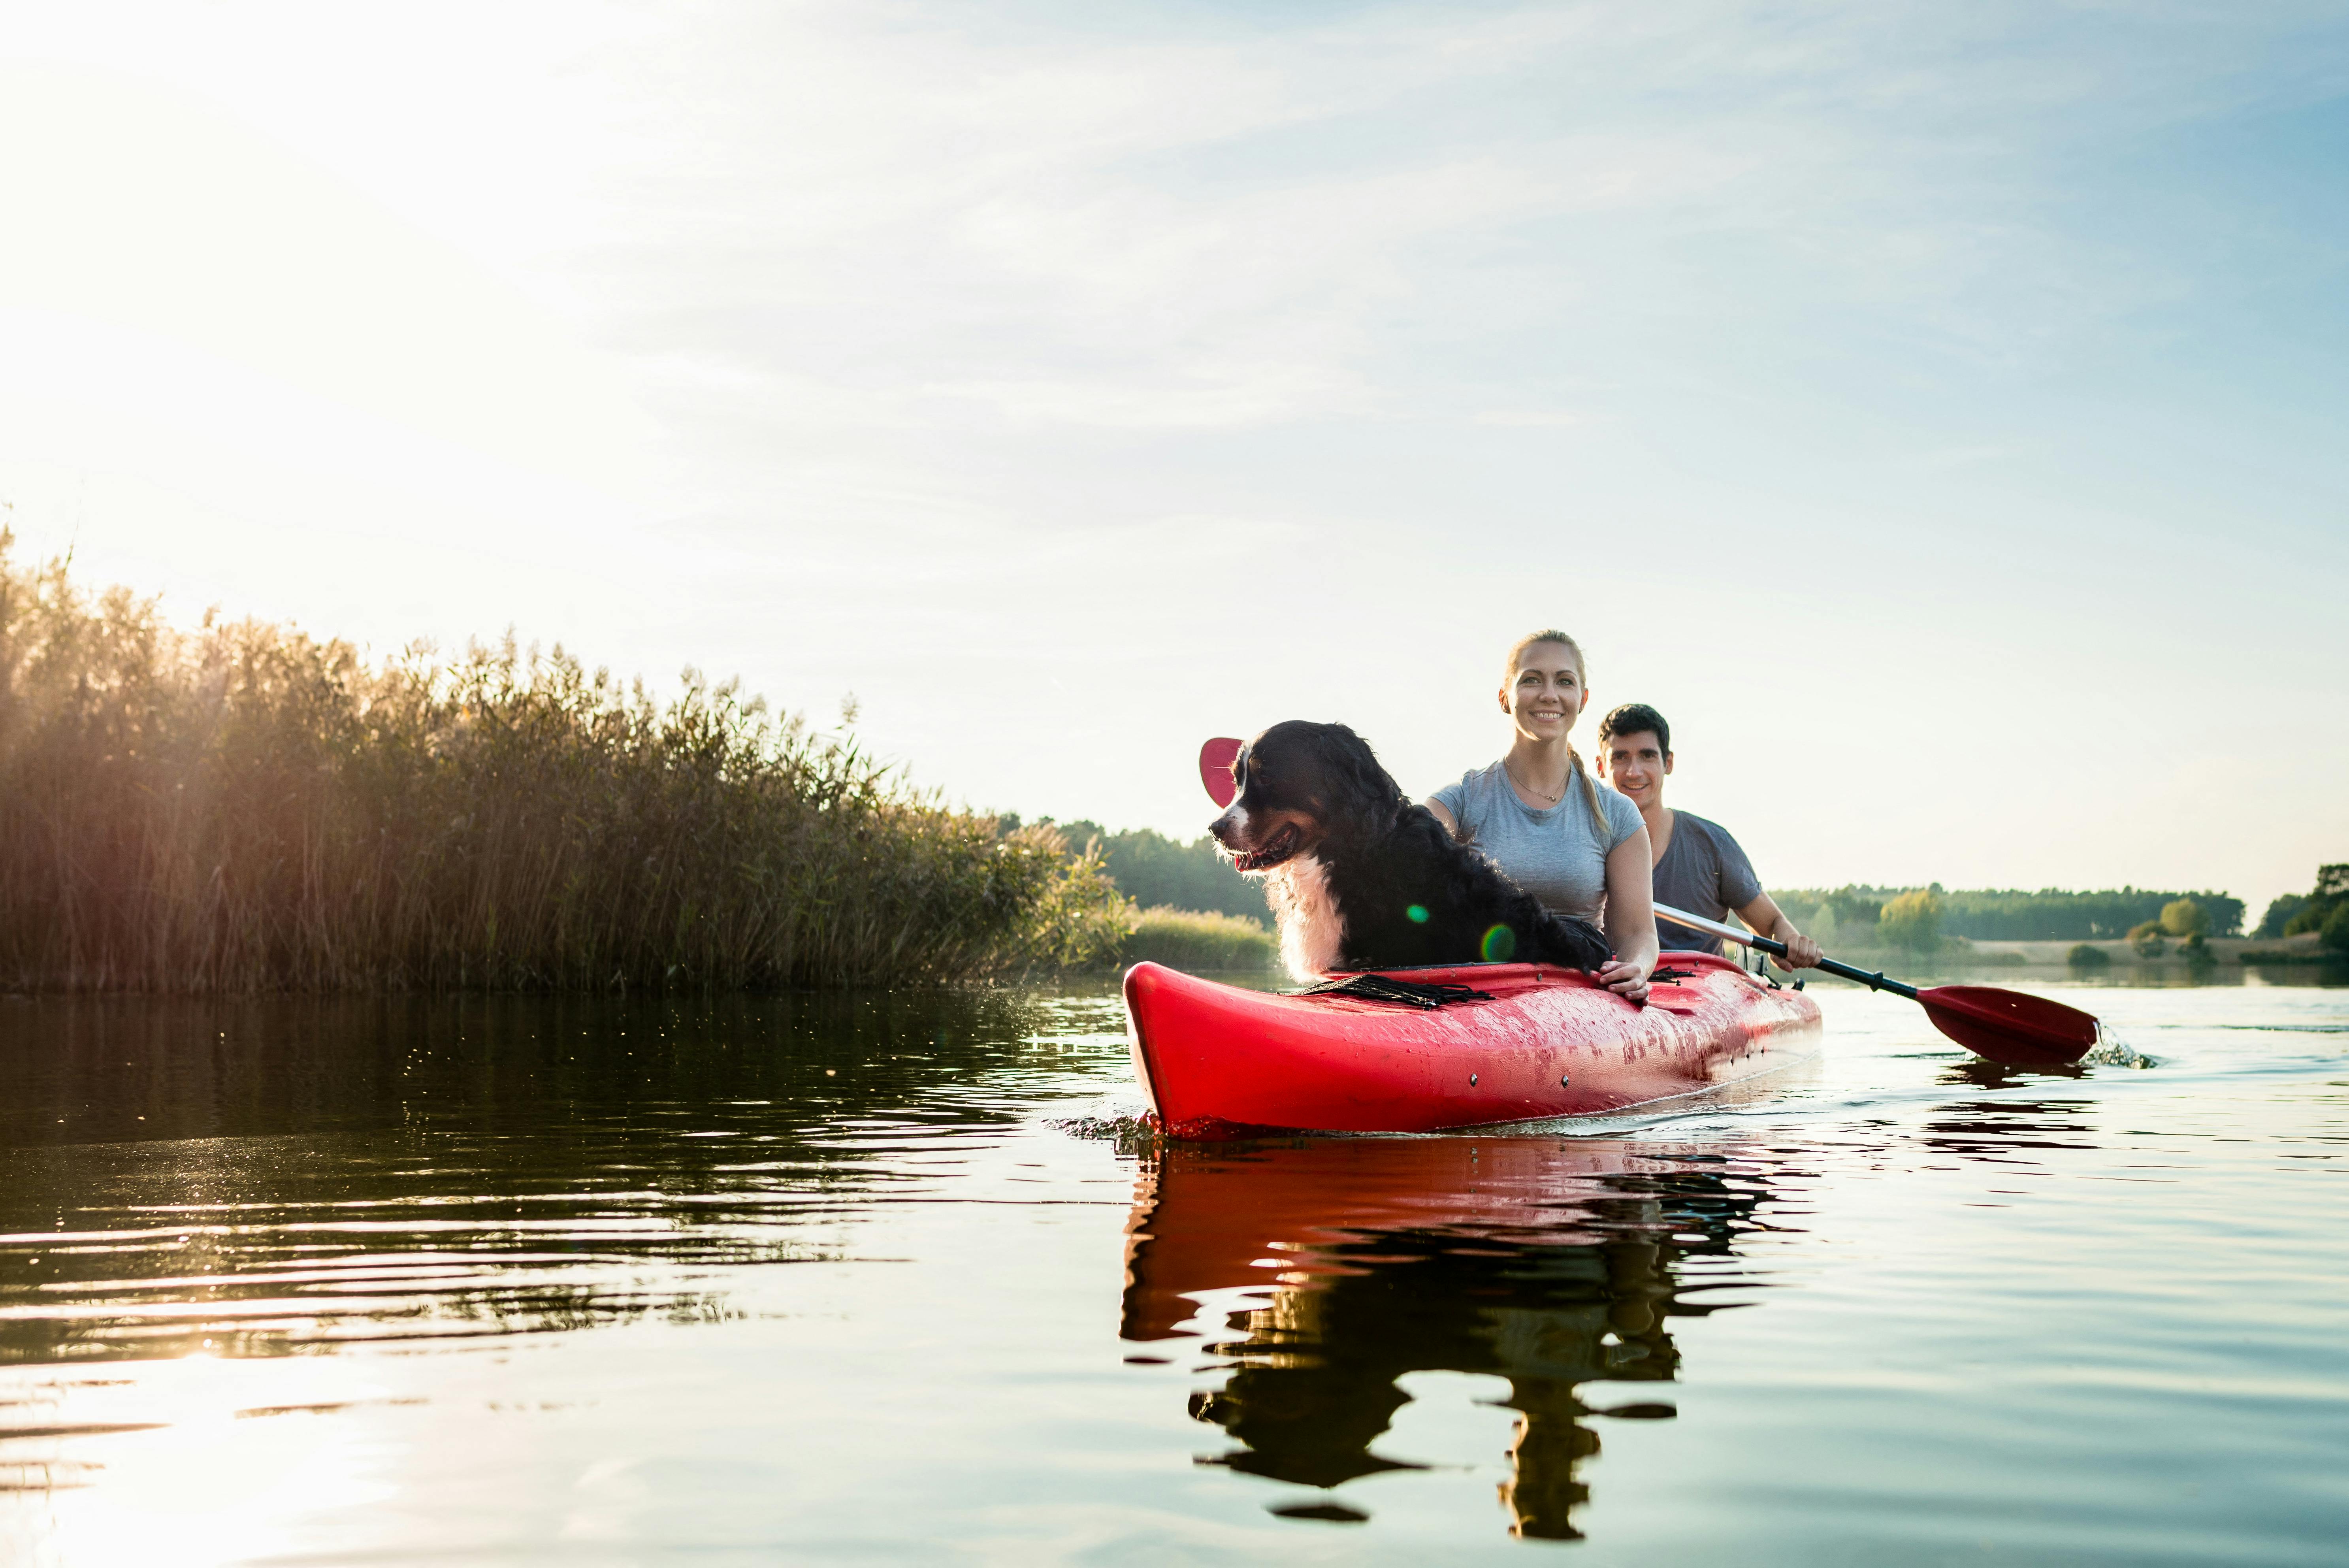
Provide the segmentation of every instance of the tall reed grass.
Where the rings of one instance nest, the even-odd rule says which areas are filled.
[[[945,982],[1101,959],[1114,951],[1132,916],[1092,856],[1070,856],[1059,833],[946,808],[857,749],[688,670],[679,695],[665,702],[566,656],[502,645],[444,658],[421,646],[376,664],[347,644],[249,619],[178,630],[127,589],[83,592],[58,562],[24,568],[0,533],[0,985],[177,991],[710,988]]]

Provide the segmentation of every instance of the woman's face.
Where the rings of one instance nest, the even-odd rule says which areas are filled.
[[[1588,701],[1578,659],[1568,648],[1554,642],[1542,642],[1526,649],[1514,679],[1500,693],[1502,704],[1520,734],[1537,742],[1556,741],[1568,732]]]

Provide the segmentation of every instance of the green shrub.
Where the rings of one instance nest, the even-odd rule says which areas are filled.
[[[1258,922],[1218,911],[1196,911],[1158,907],[1138,911],[1120,947],[1120,957],[1127,963],[1149,961],[1184,971],[1260,969],[1270,966],[1278,952],[1275,938]]]
[[[2127,939],[2139,957],[2158,957],[2166,950],[2167,943],[2158,921],[2147,921],[2131,929]]]
[[[2253,935],[2262,939],[2272,939],[2288,935],[2287,925],[2310,901],[2307,896],[2297,894],[2283,894],[2271,900]]]
[[[2323,947],[2335,951],[2349,952],[2349,900],[2336,904],[2321,929],[2320,942]]]
[[[1924,952],[1933,950],[1939,944],[1943,902],[1937,888],[1903,892],[1883,906],[1878,923],[1881,938],[1890,945]]]
[[[2174,938],[2191,939],[2204,935],[2209,928],[2209,918],[2206,910],[2192,898],[2180,898],[2165,905],[2158,918],[2158,924],[2165,934]]]
[[[2103,949],[2087,943],[2079,943],[2071,948],[2066,956],[2067,965],[2079,968],[2108,967],[2112,961],[2109,954]]]
[[[0,985],[185,990],[718,988],[948,981],[1101,958],[1123,934],[1127,908],[1090,857],[1070,856],[1061,834],[947,809],[856,749],[688,671],[679,694],[664,703],[564,654],[475,647],[446,659],[420,648],[374,666],[347,645],[250,620],[180,632],[124,589],[89,597],[57,565],[18,570],[0,531]]]
[[[2287,937],[2311,931],[2324,933],[2337,910],[2349,905],[2349,864],[2321,865],[2313,889],[2301,903],[2283,928]]]

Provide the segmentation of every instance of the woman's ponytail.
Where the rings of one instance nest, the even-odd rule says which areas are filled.
[[[1598,842],[1603,846],[1608,844],[1610,826],[1599,799],[1595,779],[1584,766],[1580,756],[1569,741],[1568,747],[1570,767],[1576,778],[1580,784],[1585,802],[1592,820]]]

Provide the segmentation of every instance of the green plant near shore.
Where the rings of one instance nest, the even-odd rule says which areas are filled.
[[[1903,893],[1884,905],[1878,923],[1881,940],[1892,946],[1924,952],[1933,951],[1940,942],[1940,921],[1945,908],[1938,887]]]
[[[1269,967],[1277,956],[1276,940],[1260,923],[1218,911],[1200,911],[1158,907],[1139,911],[1119,950],[1123,962],[1147,961],[1186,971],[1260,969]]]
[[[2288,924],[2309,901],[2308,896],[2297,894],[2283,894],[2271,901],[2261,922],[2251,935],[2261,939],[2273,939],[2286,936]]]
[[[2165,934],[2171,937],[2191,940],[2206,937],[2210,926],[2209,914],[2200,904],[2190,898],[2180,898],[2164,906],[2158,919],[2158,925]]]
[[[372,665],[348,645],[251,620],[180,631],[124,589],[86,595],[57,564],[20,569],[0,533],[0,982],[10,986],[188,990],[717,988],[950,981],[1102,959],[1121,940],[1131,914],[1091,857],[1069,856],[1061,834],[946,808],[857,750],[688,671],[679,695],[665,702],[564,654],[474,647],[450,659],[422,649]]]
[[[2082,969],[2108,968],[2112,961],[2110,955],[2104,949],[2085,943],[2073,945],[2066,954],[2066,961],[2069,966]]]
[[[2337,952],[2349,953],[2349,863],[2320,866],[2313,890],[2301,901],[2282,928],[2286,936],[2313,931],[2318,933],[2321,944]]]

